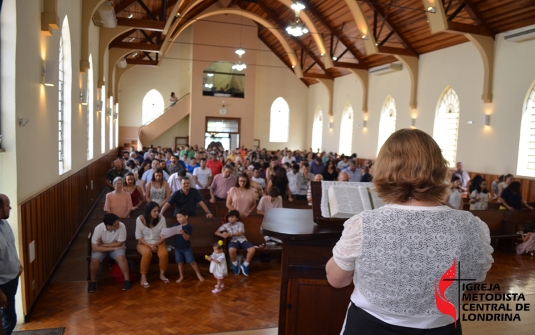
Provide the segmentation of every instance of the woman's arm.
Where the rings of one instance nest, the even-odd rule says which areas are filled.
[[[147,203],[151,201],[150,196],[149,198],[150,194],[150,189],[152,185],[152,182],[148,182],[145,189],[146,190],[145,195]]]
[[[500,197],[499,199],[499,203],[505,207],[509,210],[514,210],[514,208],[513,208],[507,204],[506,200],[504,198]]]
[[[106,194],[105,204],[104,207],[104,211],[107,213],[111,213],[110,202],[109,196],[113,193],[109,192],[111,193]]]
[[[136,207],[139,209],[141,206],[145,201],[145,194],[142,188],[138,185],[136,185],[139,195],[140,193],[138,205]]]
[[[235,187],[232,187],[229,191],[227,195],[226,204],[227,209],[231,210],[235,210],[235,209],[232,205],[233,198],[233,194],[235,189]]]
[[[289,186],[289,182],[286,186],[286,193],[288,197],[288,201],[291,202],[293,202],[293,200],[291,192]]]
[[[271,179],[272,178],[268,179],[266,177],[267,185],[265,189],[265,193],[268,194],[270,189],[273,187],[273,183]],[[266,174],[267,176],[267,173]]]
[[[127,208],[124,214],[124,218],[129,218],[129,216],[133,208],[132,200],[130,194],[126,193],[127,197],[126,202],[127,200]]]
[[[168,183],[166,182],[165,181],[166,195],[166,196],[164,200],[159,204],[161,208],[162,207],[168,202],[168,201],[170,197],[170,187]]]
[[[331,286],[338,288],[342,288],[347,286],[351,284],[354,275],[354,271],[346,271],[340,268],[336,263],[332,257],[331,257],[326,266],[326,271],[327,279]]]

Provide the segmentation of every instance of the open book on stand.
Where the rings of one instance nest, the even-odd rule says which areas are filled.
[[[323,189],[326,190],[321,198],[325,198],[327,206],[328,212],[323,214],[324,217],[337,218],[349,218],[365,210],[372,210],[384,206],[384,202],[379,198],[377,194],[373,189],[371,183],[336,183],[332,185],[328,185],[327,182],[323,182]]]

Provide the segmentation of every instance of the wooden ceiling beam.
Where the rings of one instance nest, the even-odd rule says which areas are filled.
[[[122,42],[115,42],[112,47],[110,44],[110,48],[119,48],[137,50],[139,51],[154,52],[158,53],[160,51],[161,45],[155,44],[138,43]]]
[[[360,54],[353,44],[341,31],[337,30],[331,25],[327,22],[314,6],[307,0],[302,1],[306,6],[305,10],[318,20],[327,30],[329,30],[332,35],[336,36],[339,40],[351,53],[359,63],[365,65],[365,61],[363,59],[363,55]]]
[[[477,10],[473,0],[458,0],[462,3],[465,4],[465,10],[475,22],[484,28],[487,32],[488,33],[484,35],[490,36],[494,36],[495,35],[492,29]]]
[[[286,63],[288,62],[278,53],[269,45],[268,41],[263,38],[259,33],[258,35],[259,39],[278,57],[282,62],[283,63],[293,72],[293,69],[290,63]],[[262,26],[259,26],[260,29],[266,29],[268,29]]]
[[[127,63],[128,64],[137,65],[156,66],[158,65],[158,61],[138,59],[126,59]]]
[[[378,14],[378,16],[382,19],[384,23],[387,27],[394,35],[404,46],[410,52],[412,56],[418,57],[418,53],[407,39],[396,29],[383,11],[379,7],[379,6],[374,3],[370,2],[366,0],[366,4],[370,7],[371,10]],[[378,39],[376,43],[379,43]]]
[[[275,28],[284,31],[284,24],[273,11],[269,8],[262,2],[255,3],[267,14],[269,20],[275,23]],[[318,57],[312,52],[306,48],[300,40],[292,36],[287,36],[311,57],[324,72],[326,68],[320,58]],[[240,4],[237,5],[241,8]]]
[[[143,30],[156,31],[160,32],[164,30],[166,22],[164,21],[158,21],[138,19],[117,18],[117,24],[120,26],[124,26],[131,27],[137,29]]]
[[[367,70],[368,68],[367,66],[360,64],[353,63],[343,62],[334,61],[333,63],[335,67],[341,68],[356,69],[363,69]]]
[[[144,0],[137,0],[137,1],[140,5],[151,18],[153,20],[158,21],[158,19],[154,13],[149,9],[143,1]]]
[[[135,3],[138,0],[127,0],[115,6],[114,9],[116,15],[120,13]]]
[[[307,78],[322,79],[331,79],[332,81],[333,77],[332,76],[328,74],[310,73],[303,73],[303,78]]]
[[[410,50],[401,48],[390,47],[382,46],[378,46],[378,53],[381,54],[397,55],[410,56],[417,57]]]
[[[494,35],[482,26],[478,26],[469,24],[465,24],[457,22],[453,22],[452,21],[448,22],[448,28],[446,31],[451,33],[462,34],[474,34],[492,37],[494,38]]]

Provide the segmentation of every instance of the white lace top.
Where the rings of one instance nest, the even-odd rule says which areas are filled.
[[[452,318],[440,312],[436,307],[434,285],[452,265],[455,257],[460,266],[461,278],[472,278],[476,281],[483,281],[493,262],[488,226],[478,218],[466,211],[454,210],[446,206],[431,207],[387,205],[372,211],[364,211],[345,222],[342,237],[333,250],[334,261],[342,270],[354,272],[355,289],[351,297],[353,303],[367,312],[387,323],[400,326],[425,329],[440,327],[452,323]],[[456,282],[448,288],[444,296],[458,307],[458,286]],[[465,284],[474,280],[461,282]]]

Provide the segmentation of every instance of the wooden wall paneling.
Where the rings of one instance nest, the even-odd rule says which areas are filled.
[[[104,179],[112,161],[118,157],[118,151],[114,150],[84,168],[19,205],[21,235],[18,240],[21,245],[21,260],[25,269],[22,280],[23,308],[25,315],[29,314],[46,285],[96,201],[105,189]],[[29,260],[29,244],[35,240],[35,259],[31,264]],[[93,180],[93,190],[91,190],[91,180]]]

